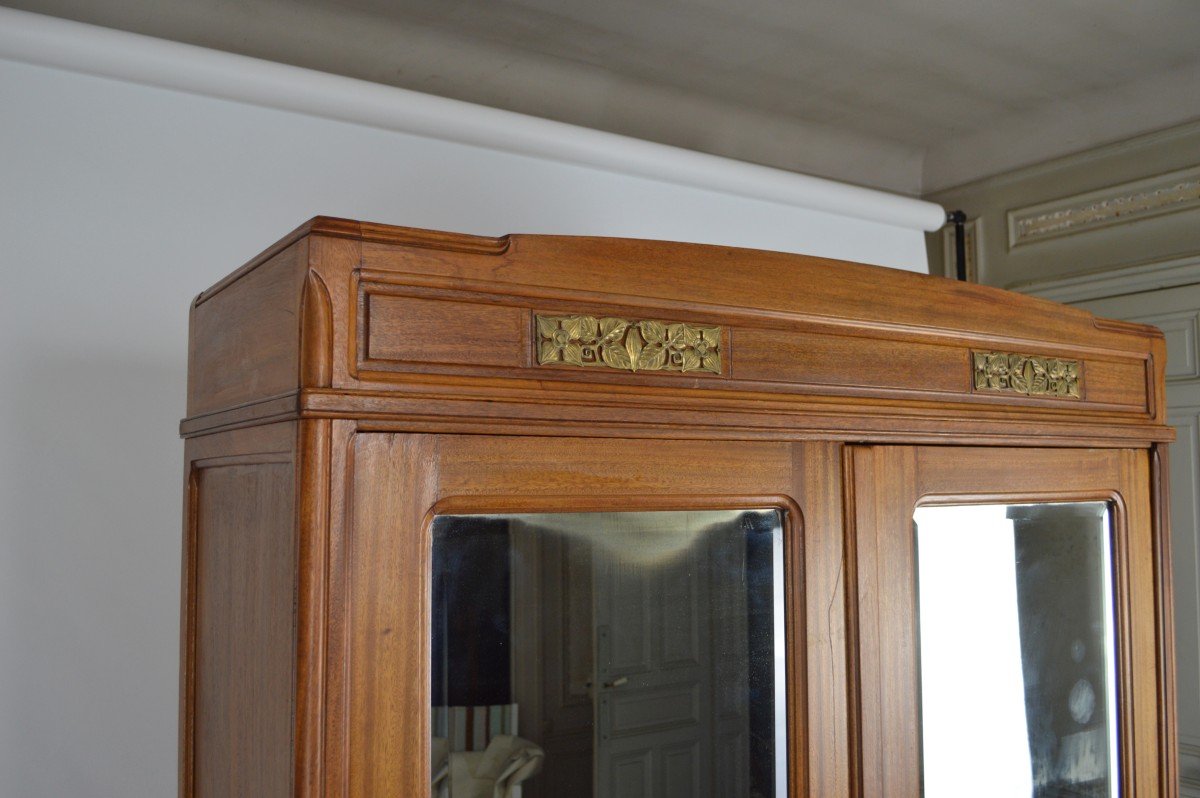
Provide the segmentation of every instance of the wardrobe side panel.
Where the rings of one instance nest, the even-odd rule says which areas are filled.
[[[300,342],[300,308],[308,258],[308,240],[303,239],[200,295],[193,305],[190,319],[187,417],[217,412],[295,391],[299,386]]]
[[[285,423],[189,440],[188,521],[185,540],[183,624],[183,713],[181,749],[181,796],[208,798],[231,796],[284,796],[292,794],[296,638],[295,609],[296,561],[296,502],[295,423]]]

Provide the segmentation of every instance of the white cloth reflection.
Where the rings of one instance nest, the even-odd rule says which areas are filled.
[[[436,798],[519,798],[521,784],[541,770],[544,754],[543,749],[528,740],[511,735],[495,736],[484,751],[449,752],[448,742],[443,738],[434,738],[431,750],[432,770],[432,795]]]

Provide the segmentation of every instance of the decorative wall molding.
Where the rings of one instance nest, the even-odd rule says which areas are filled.
[[[1032,397],[1065,398],[1078,399],[1082,398],[1082,365],[1079,361],[1003,352],[973,352],[973,387],[976,392],[1014,393]]]
[[[1200,207],[1200,166],[1174,172],[1032,206],[1008,211],[1008,246],[1012,248],[1061,236]]]
[[[612,317],[536,315],[538,365],[599,366],[628,371],[665,371],[722,373],[721,350],[722,330],[718,327],[702,327],[652,320],[633,321]]]
[[[1109,270],[1081,273],[1051,280],[1030,282],[1008,286],[1012,290],[1059,302],[1067,303],[1106,298],[1140,292],[1200,283],[1200,252],[1171,258],[1151,261]]]
[[[8,8],[0,6],[0,58],[209,96],[624,174],[914,229],[936,231],[944,224],[945,212],[934,203],[834,181],[507,111],[307,69]]]

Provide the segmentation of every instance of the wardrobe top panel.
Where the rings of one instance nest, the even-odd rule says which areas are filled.
[[[1154,327],[1099,319],[1085,311],[993,288],[879,267],[802,255],[649,240],[515,234],[494,238],[316,217],[197,297],[192,309],[188,416],[182,430],[189,435],[256,421],[309,416],[405,421],[503,424],[563,426],[591,422],[590,435],[682,426],[694,434],[815,437],[928,441],[986,434],[1003,443],[1031,434],[1063,442],[1146,443],[1171,437],[1163,422],[1164,339]]]

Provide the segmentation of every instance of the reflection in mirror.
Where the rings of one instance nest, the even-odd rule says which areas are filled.
[[[510,798],[754,798],[786,795],[786,741],[782,515],[777,509],[758,510],[439,516],[433,522],[432,625],[432,796],[451,798],[480,795]]]
[[[1116,797],[1118,793],[1117,705],[1110,511],[1105,502],[1009,505],[929,506],[915,512],[917,552],[924,796],[928,798],[955,798],[967,794],[981,798],[1056,798],[1060,796]]]

